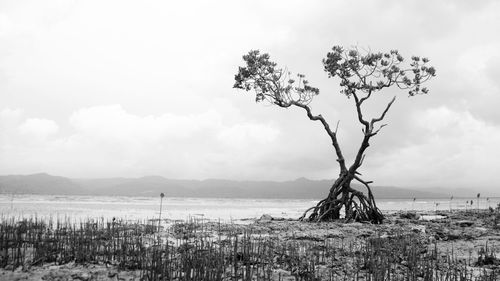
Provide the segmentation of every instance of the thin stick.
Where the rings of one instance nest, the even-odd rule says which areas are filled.
[[[164,193],[161,193],[160,196],[161,199],[160,204],[159,220],[158,223],[158,232],[160,232],[161,218],[162,206],[162,202],[164,195],[165,197]]]

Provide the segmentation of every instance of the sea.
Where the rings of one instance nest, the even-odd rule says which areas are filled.
[[[218,221],[240,223],[250,222],[266,214],[278,218],[299,218],[305,210],[316,204],[319,200],[305,199],[260,199],[216,198],[199,198],[141,197],[111,196],[68,196],[56,195],[0,194],[0,216],[4,218],[25,218],[34,217],[42,219],[57,219],[70,220],[76,222],[91,219],[99,219],[112,220],[113,218],[136,221],[153,220],[159,218],[161,208],[161,219],[170,221],[187,220],[194,218]],[[377,199],[377,205],[382,211],[387,213],[401,211],[424,211],[429,212],[454,209],[470,209],[495,207],[500,203],[500,198],[470,198],[457,198],[453,199]]]

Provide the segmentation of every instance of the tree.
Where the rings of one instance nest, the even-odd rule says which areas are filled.
[[[378,92],[391,87],[407,90],[410,96],[429,93],[427,89],[422,87],[423,83],[435,75],[435,69],[428,65],[429,59],[413,56],[408,66],[404,67],[404,58],[395,50],[385,53],[360,50],[356,48],[345,49],[339,46],[334,46],[323,61],[324,69],[330,78],[336,78],[340,80],[341,93],[348,98],[353,98],[358,120],[362,127],[363,137],[359,148],[352,164],[348,167],[337,139],[337,128],[333,129],[321,114],[314,115],[310,106],[311,101],[319,94],[319,89],[310,85],[304,74],[297,74],[295,79],[286,69],[278,67],[276,63],[270,60],[270,56],[257,50],[253,50],[243,56],[245,66],[240,66],[235,78],[234,88],[242,89],[246,91],[254,91],[256,95],[256,102],[266,101],[282,108],[297,107],[304,109],[309,119],[313,121],[319,121],[330,139],[336,154],[340,171],[338,177],[332,185],[328,195],[314,206],[305,211],[301,218],[311,221],[327,221],[339,219],[343,209],[346,221],[370,221],[374,223],[381,223],[384,217],[376,205],[370,186],[372,182],[363,180],[358,170],[362,165],[365,158],[365,153],[370,144],[370,139],[378,134],[386,124],[380,124],[395,101],[395,95],[385,107],[379,116],[369,119],[363,114],[362,106],[365,101],[376,97]],[[361,183],[367,190],[367,195],[351,186],[353,181]]]

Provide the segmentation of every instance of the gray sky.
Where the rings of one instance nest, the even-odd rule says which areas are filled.
[[[412,187],[467,187],[496,188],[500,161],[500,54],[500,3],[496,1],[179,1],[62,1],[1,1],[0,6],[0,174],[24,174],[42,172],[71,177],[100,177],[158,175],[173,178],[205,179],[212,178],[267,180],[286,180],[304,176],[313,179],[334,178],[338,172],[334,152],[321,126],[308,120],[303,111],[296,109],[283,109],[255,103],[253,94],[232,90],[234,73],[242,62],[241,56],[253,48],[268,52],[275,61],[292,71],[306,74],[311,83],[320,88],[321,94],[312,102],[313,113],[322,114],[333,124],[340,120],[339,139],[349,161],[362,140],[360,125],[356,122],[353,101],[339,95],[338,80],[328,79],[320,61],[333,45],[358,46],[377,51],[396,49],[408,59],[413,55],[427,56],[437,70],[437,77],[428,84],[430,95],[408,98],[407,93],[389,90],[369,104],[368,112],[378,114],[395,93],[399,97],[385,120],[390,124],[373,140],[361,171],[367,180],[374,180],[375,184]]]

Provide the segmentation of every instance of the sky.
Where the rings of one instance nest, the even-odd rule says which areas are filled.
[[[312,85],[320,88],[320,93],[311,104],[312,112],[323,115],[333,127],[339,120],[338,139],[349,164],[352,160],[362,140],[361,126],[356,119],[354,101],[340,94],[339,81],[324,73],[321,61],[333,46],[358,47],[376,52],[397,49],[407,60],[413,55],[428,57],[438,75],[426,85],[431,93],[410,98],[406,92],[392,88],[370,100],[365,109],[368,117],[378,116],[392,96],[398,96],[385,120],[388,125],[371,142],[361,173],[374,184],[418,188],[479,188],[483,190],[497,190],[500,159],[500,36],[500,3],[496,1],[399,1],[393,0],[359,1],[23,1],[0,1],[0,174],[27,174],[43,172],[75,178],[163,176],[178,179],[291,180],[301,177],[313,179],[333,179],[339,174],[333,147],[320,124],[310,121],[303,110],[279,108],[265,103],[255,103],[255,94],[233,89],[234,77],[245,53],[253,49],[268,53],[275,62],[293,72],[305,74]]]

